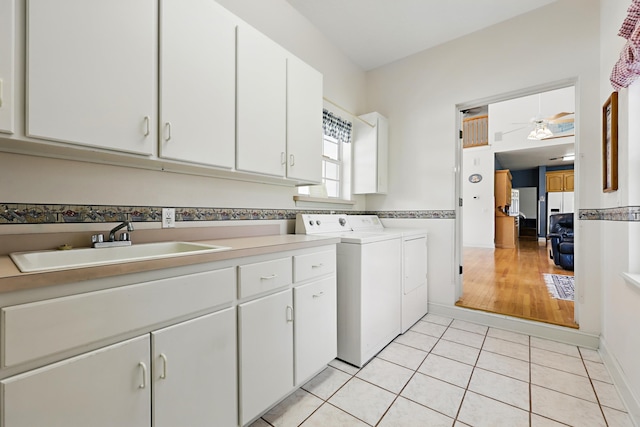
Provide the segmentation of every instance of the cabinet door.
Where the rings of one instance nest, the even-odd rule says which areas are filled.
[[[235,309],[230,308],[225,310],[163,329],[152,333],[153,375],[153,418],[155,427],[197,426],[237,426],[236,320]]]
[[[247,24],[238,26],[237,57],[237,116],[236,167],[239,170],[277,176],[285,176],[286,154],[286,53],[280,46]]]
[[[312,283],[294,288],[295,325],[295,379],[296,385],[301,385],[337,356],[337,316],[336,277],[332,276]]]
[[[217,3],[210,0],[161,0],[160,61],[160,78],[161,88],[160,153],[161,157],[228,168],[234,168],[235,151],[235,18]]]
[[[568,192],[573,192],[574,190],[574,172],[568,172],[564,174],[563,179],[563,191]]]
[[[360,116],[360,118],[371,125],[356,123],[358,127],[357,135],[357,139],[354,144],[354,151],[353,155],[354,167],[354,194],[386,194],[388,189],[388,120],[383,116],[375,112]]]
[[[547,192],[562,192],[564,187],[564,178],[562,173],[546,173],[546,182]]]
[[[238,309],[239,329],[240,400],[241,426],[257,416],[292,390],[294,384],[293,373],[293,306],[291,289],[240,305]]]
[[[0,56],[0,132],[5,133],[13,133],[14,119],[13,97],[14,91],[15,40],[15,5],[14,0],[0,0],[0,52],[3,52]]]
[[[36,426],[59,427],[80,426],[103,427],[123,426],[132,427],[148,427],[151,423],[151,390],[149,364],[149,335],[130,340],[3,380],[0,384],[2,388],[2,410],[4,423],[2,427],[32,427]]]
[[[323,79],[321,74],[310,66],[294,56],[288,56],[287,62],[287,177],[307,183],[320,183],[322,178],[322,145],[323,141],[322,118]]]
[[[155,122],[157,107],[157,2],[153,0],[111,0],[107,2],[98,0],[29,0],[27,7],[27,111],[26,132],[29,136],[147,155],[155,154],[156,139]]]

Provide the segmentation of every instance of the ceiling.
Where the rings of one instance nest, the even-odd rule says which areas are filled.
[[[435,46],[482,29],[551,3],[557,0],[297,0],[286,0],[335,44],[340,47],[348,57],[366,71],[379,67]]]
[[[552,3],[558,0],[286,0],[326,36],[331,42],[340,47],[347,56],[364,70],[368,71],[485,28]],[[573,144],[562,144],[557,146],[526,149],[495,154],[504,167],[514,170],[528,169],[543,165],[555,165],[572,163],[549,159],[573,153]],[[536,113],[525,114],[521,121],[527,121]]]
[[[549,166],[572,165],[575,161],[564,161],[561,159],[563,156],[575,153],[574,142],[550,146],[495,153],[495,157],[499,161],[503,168],[511,170],[523,170],[535,168],[544,165]]]

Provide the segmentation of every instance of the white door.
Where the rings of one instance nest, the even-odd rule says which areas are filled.
[[[322,127],[323,93],[323,75],[296,57],[290,55],[287,60],[287,177],[305,182],[320,184],[322,177],[322,155],[323,133]]]
[[[160,32],[161,64],[160,71],[161,95],[160,110],[160,156],[167,158],[233,169],[235,158],[235,38],[236,20],[233,15],[213,0],[161,0],[161,21]]]
[[[27,113],[26,132],[28,136],[147,155],[154,154],[156,145],[157,77],[157,2],[153,0],[84,0],[29,0],[27,6],[27,71],[26,75]]]
[[[250,26],[243,24],[238,27],[237,56],[237,115],[236,166],[238,170],[284,177],[286,170],[286,52],[277,44]]]
[[[336,277],[331,277],[294,288],[295,322],[294,326],[295,336],[295,379],[296,385],[301,385],[337,356],[337,318]]]
[[[293,303],[291,290],[286,290],[260,299],[239,305],[238,309],[239,331],[240,400],[241,426],[258,415],[289,392],[294,387],[293,346]]]
[[[0,52],[3,52],[0,56],[0,133],[13,133],[14,119],[13,95],[14,91],[15,41],[15,5],[14,0],[0,0]]]
[[[237,420],[236,316],[234,307],[169,327],[152,333],[153,375],[153,427],[197,426],[236,426]]]
[[[0,382],[3,397],[2,408],[4,427],[33,427],[37,426],[56,427],[84,426],[99,427],[125,426],[130,427],[147,427],[151,425],[151,394],[149,349],[150,345],[149,335],[145,335],[12,377]]]

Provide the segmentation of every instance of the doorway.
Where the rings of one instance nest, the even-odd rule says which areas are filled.
[[[564,168],[562,158],[577,151],[578,140],[574,129],[577,118],[575,98],[576,80],[566,80],[561,82],[535,87],[463,104],[457,106],[459,124],[470,117],[488,117],[486,143],[464,148],[462,138],[457,140],[456,156],[457,160],[456,187],[460,203],[456,210],[456,257],[460,266],[456,283],[456,306],[577,328],[577,313],[574,302],[551,297],[545,282],[551,280],[549,275],[568,277],[573,284],[573,271],[560,268],[550,259],[547,238],[547,195],[545,183],[546,169]],[[495,186],[498,170],[507,171],[511,185],[511,173],[519,176],[514,182],[514,203],[498,203],[501,196]],[[543,131],[550,133],[536,139],[530,137],[537,131]],[[514,210],[515,198],[522,193],[522,204]],[[550,120],[561,113],[566,120]],[[529,174],[529,181],[521,178]]]

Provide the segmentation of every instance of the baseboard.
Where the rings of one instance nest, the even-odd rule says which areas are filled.
[[[631,419],[635,427],[640,426],[640,402],[633,392],[628,383],[627,378],[617,360],[611,353],[604,338],[600,339],[599,353],[617,389]]]
[[[578,330],[569,328],[502,315],[477,310],[473,310],[460,307],[429,303],[429,312],[434,314],[481,324],[488,326],[537,337],[571,344],[592,349],[598,349],[600,342],[599,336],[582,332]]]

